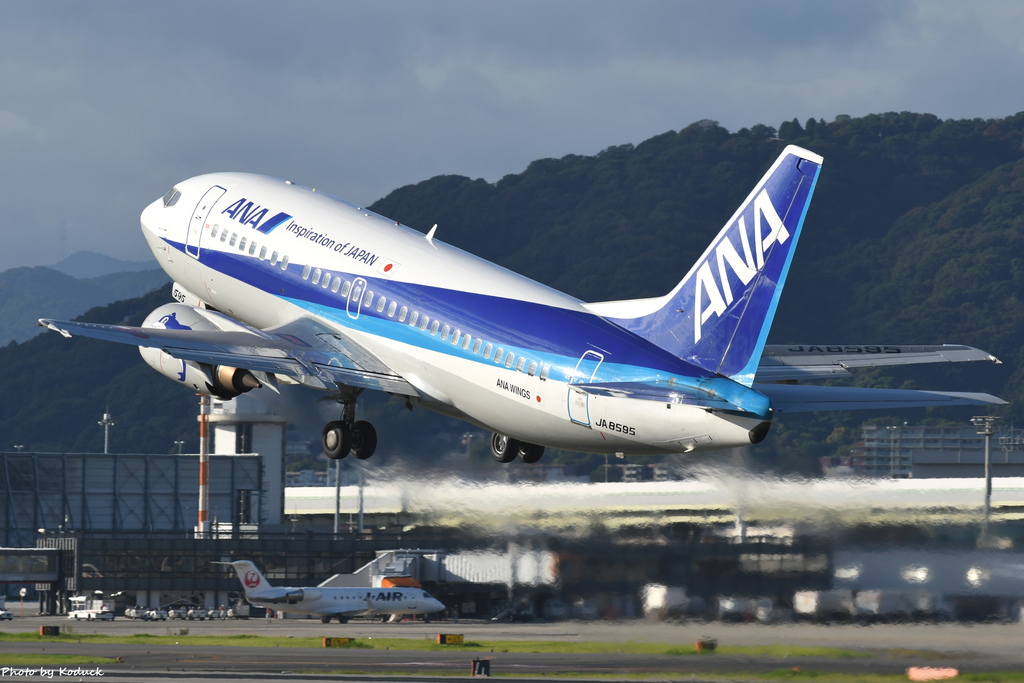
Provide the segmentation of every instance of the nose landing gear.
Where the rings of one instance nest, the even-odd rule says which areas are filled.
[[[374,454],[377,443],[377,434],[372,424],[366,421],[354,421],[356,399],[362,390],[353,390],[342,395],[338,399],[343,405],[341,420],[329,422],[324,428],[322,435],[322,445],[324,454],[329,458],[334,460],[346,457],[351,452],[357,459],[367,459]]]

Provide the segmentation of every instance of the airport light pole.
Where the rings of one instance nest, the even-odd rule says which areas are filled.
[[[335,505],[333,531],[335,538],[340,534],[340,515],[341,493],[341,472],[340,468],[341,462],[341,458],[334,460],[335,492]]]
[[[365,480],[363,471],[361,467],[357,467],[357,472],[359,477],[358,492],[358,509],[357,522],[358,528],[357,532],[361,537],[364,532],[364,490]]]
[[[994,433],[994,422],[999,418],[992,416],[976,416],[971,418],[972,423],[975,427],[978,434],[984,436],[984,469],[985,487],[981,536],[980,540],[984,542],[987,538],[990,519],[992,486],[991,465],[991,438]]]
[[[109,428],[115,425],[110,412],[104,412],[102,419],[97,423],[104,427],[104,454],[109,454]]]
[[[207,538],[210,529],[208,515],[209,498],[208,485],[209,457],[208,424],[210,409],[210,400],[206,394],[199,394],[200,402],[200,412],[199,419],[200,431],[199,476],[199,500],[198,504],[197,537],[202,538]]]

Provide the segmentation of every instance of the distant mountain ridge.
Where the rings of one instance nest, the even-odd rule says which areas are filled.
[[[128,261],[114,258],[106,255],[88,251],[79,251],[48,267],[70,276],[81,279],[88,279],[118,273],[146,271],[156,269],[153,260],[141,261]]]
[[[116,272],[85,278],[74,277],[51,267],[19,267],[0,272],[0,345],[12,342],[24,342],[42,331],[36,323],[40,317],[72,319],[95,307],[126,299],[133,299],[169,283],[169,278],[162,270],[152,269],[130,272]],[[112,265],[117,261],[112,259],[106,265]]]

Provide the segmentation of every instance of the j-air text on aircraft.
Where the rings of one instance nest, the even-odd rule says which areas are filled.
[[[183,180],[142,212],[142,232],[161,266],[174,279],[174,302],[157,308],[139,328],[42,319],[40,323],[66,336],[81,335],[139,346],[145,361],[163,375],[194,390],[226,398],[255,389],[274,392],[287,382],[326,391],[341,404],[339,417],[325,425],[321,442],[328,457],[371,457],[377,445],[377,432],[369,422],[356,419],[357,396],[370,388],[492,431],[491,453],[498,462],[537,462],[547,446],[596,453],[659,454],[716,450],[761,442],[779,412],[1004,403],[990,394],[813,385],[805,382],[846,376],[857,367],[998,359],[969,346],[846,345],[766,345],[766,341],[824,159],[793,145],[785,148],[689,271],[669,293],[656,298],[586,303],[436,240],[436,227],[425,235],[365,209],[287,181],[241,173],[216,173]],[[165,329],[160,320],[175,320],[175,329]]]

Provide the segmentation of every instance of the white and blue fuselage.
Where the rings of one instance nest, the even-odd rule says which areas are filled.
[[[418,390],[423,405],[518,439],[548,446],[603,453],[666,453],[751,444],[750,431],[771,418],[770,401],[726,378],[714,378],[652,343],[588,310],[583,302],[352,204],[282,180],[246,174],[224,173],[196,177],[174,186],[180,196],[167,206],[167,198],[152,203],[142,214],[143,231],[162,268],[183,288],[216,309],[257,329],[277,328],[299,318],[314,317],[367,350]],[[743,394],[750,411],[725,414],[680,402],[647,400],[574,390],[573,384],[652,382],[704,391]]]

